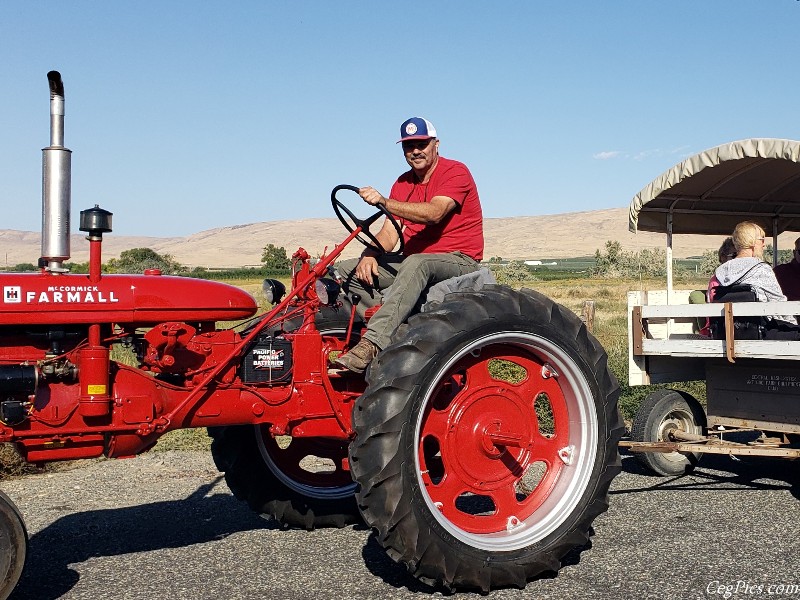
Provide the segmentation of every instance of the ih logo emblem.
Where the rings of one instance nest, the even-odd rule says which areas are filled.
[[[3,292],[4,303],[21,303],[22,299],[21,288],[20,286],[4,286],[4,294]]]

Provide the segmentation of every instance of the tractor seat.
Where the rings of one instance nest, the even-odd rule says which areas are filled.
[[[424,296],[421,311],[426,312],[435,308],[436,304],[442,302],[447,294],[455,292],[470,291],[478,291],[488,284],[496,284],[496,280],[492,272],[487,267],[483,267],[476,271],[442,281],[435,284],[428,289]]]
[[[488,284],[496,284],[496,280],[491,270],[486,267],[482,267],[476,271],[441,281],[429,287],[424,291],[415,311],[427,312],[435,309],[438,304],[442,302],[447,294],[455,292],[478,291]],[[393,286],[389,286],[382,292],[382,303],[384,303],[392,292]],[[373,307],[375,311],[379,307]]]

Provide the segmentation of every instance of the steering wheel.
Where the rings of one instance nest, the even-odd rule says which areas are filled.
[[[331,193],[331,202],[336,215],[347,230],[351,233],[357,228],[362,229],[355,237],[366,247],[379,253],[394,255],[401,254],[404,248],[402,229],[395,217],[382,205],[377,205],[378,211],[371,216],[363,220],[356,217],[336,196],[340,190],[346,190],[358,193],[359,188],[344,184],[334,187]],[[385,216],[397,232],[399,240],[399,248],[395,251],[384,250],[375,235],[369,229],[381,215]],[[349,221],[342,213],[349,217]]]

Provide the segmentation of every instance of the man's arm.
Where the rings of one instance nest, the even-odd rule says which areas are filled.
[[[360,188],[359,193],[366,202],[372,205],[382,205],[392,214],[415,223],[426,224],[437,224],[458,205],[455,200],[446,196],[435,196],[427,202],[402,202],[383,197],[378,191],[371,187]]]
[[[397,244],[399,240],[398,232],[388,219],[385,220],[379,232],[375,236],[383,249],[388,252],[393,250]],[[375,252],[367,248],[363,254],[366,255],[376,256]]]
[[[373,285],[375,277],[379,275],[377,259],[376,261],[377,252],[366,247],[355,270],[356,277],[367,285]],[[387,251],[393,250],[399,240],[398,233],[392,224],[386,219],[381,229],[375,236],[383,249]]]

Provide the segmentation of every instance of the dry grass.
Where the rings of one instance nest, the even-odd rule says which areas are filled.
[[[152,451],[185,450],[195,450],[210,451],[211,445],[211,440],[205,428],[197,428],[193,429],[181,429],[172,431],[165,434],[161,437]]]
[[[632,387],[628,385],[627,291],[665,289],[665,283],[662,279],[644,280],[621,280],[585,279],[579,280],[545,281],[533,282],[526,286],[535,289],[580,315],[585,300],[595,300],[595,316],[593,333],[604,347],[608,355],[610,368],[618,380],[621,388],[620,409],[625,420],[630,421],[643,398],[658,386],[640,386]],[[705,382],[689,382],[669,384],[672,388],[685,390],[705,404]],[[676,287],[691,289],[704,289],[708,283],[704,278],[689,279],[676,283]]]
[[[41,470],[36,467],[23,461],[13,444],[4,443],[0,445],[0,480],[9,477],[39,472]]]

